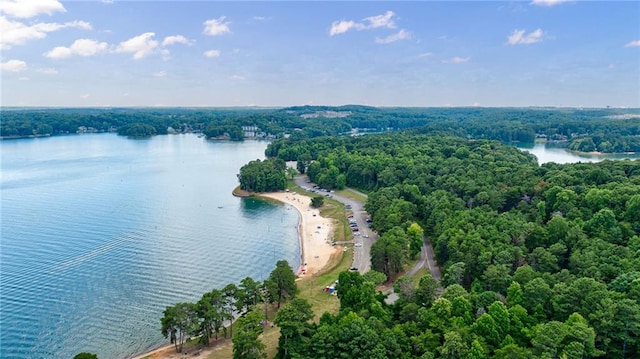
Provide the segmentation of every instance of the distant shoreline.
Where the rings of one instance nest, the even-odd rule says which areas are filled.
[[[0,140],[10,140],[25,139],[42,138],[46,137],[50,137],[53,135],[51,134],[39,134],[35,135],[18,135],[4,136],[0,136]]]
[[[583,155],[598,156],[605,157],[611,155],[636,155],[636,152],[631,151],[629,152],[610,152],[612,153],[607,152],[593,151],[587,152],[574,150],[566,149],[564,149],[568,152],[573,153],[577,155]]]
[[[573,150],[570,149],[565,146],[553,146],[556,143],[550,142],[546,141],[537,141],[533,144],[546,146],[550,144],[549,148],[562,149],[567,152],[577,155],[590,156],[602,156],[600,157],[613,156],[635,155],[639,153],[633,151],[623,152],[611,152],[591,151],[587,152],[583,151]],[[518,148],[522,150],[530,150],[531,148],[520,147],[516,146]]]

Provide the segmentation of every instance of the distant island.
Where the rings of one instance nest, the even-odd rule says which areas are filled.
[[[43,108],[3,108],[0,129],[0,139],[28,138],[72,134],[110,132],[129,137],[144,137],[169,134],[198,133],[207,138],[240,141],[247,139],[273,140],[279,138],[310,139],[323,136],[355,136],[365,134],[406,130],[412,133],[454,136],[469,139],[488,139],[509,143],[513,142],[530,143],[541,139],[564,146],[570,150],[582,152],[617,153],[640,152],[640,109],[519,108],[488,108],[472,107],[450,108],[407,108],[401,107],[383,108],[355,105],[339,106],[301,106],[281,108]]]

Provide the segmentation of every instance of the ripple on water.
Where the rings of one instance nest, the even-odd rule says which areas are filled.
[[[278,259],[287,259],[295,268],[298,264],[299,251],[296,233],[297,213],[276,205],[252,199],[243,201],[230,195],[239,165],[263,156],[265,143],[211,143],[193,136],[159,136],[150,140],[132,141],[113,135],[104,134],[0,142],[2,154],[2,230],[0,258],[0,358],[69,358],[81,351],[96,352],[100,358],[126,358],[166,343],[160,332],[160,318],[165,307],[181,301],[195,301],[205,292],[250,276],[257,280],[266,278]],[[27,159],[21,153],[31,153]]]

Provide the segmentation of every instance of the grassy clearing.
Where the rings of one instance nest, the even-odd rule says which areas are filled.
[[[343,196],[365,203],[367,202],[367,197],[366,197],[361,194],[348,190],[340,190],[335,193],[337,193]]]
[[[328,312],[332,314],[338,313],[339,308],[339,299],[335,296],[322,291],[325,287],[334,283],[338,278],[340,272],[347,270],[351,261],[351,252],[344,252],[340,251],[330,259],[330,261],[325,270],[309,277],[303,279],[298,282],[299,296],[307,300],[312,306],[315,316],[314,320],[318,320],[323,313]]]
[[[260,337],[260,339],[265,346],[265,350],[267,354],[267,358],[272,358],[276,355],[278,344],[280,331],[279,327],[268,324],[264,329],[263,333]],[[231,338],[224,338],[215,343],[212,352],[207,357],[207,359],[228,359],[233,357],[233,344]],[[274,320],[277,310],[275,306],[269,306],[267,314],[270,322]]]
[[[338,278],[340,272],[347,270],[352,260],[352,251],[343,252],[340,247],[336,247],[340,249],[330,259],[325,269],[311,276],[298,280],[299,296],[305,299],[312,305],[316,322],[325,311],[334,314],[338,312],[339,308],[339,299],[335,296],[322,291],[325,287],[334,283]],[[349,239],[351,235],[345,213],[345,209],[342,203],[325,196],[325,201],[320,211],[321,217],[332,218],[335,226],[332,236],[333,241],[343,241]],[[289,189],[304,193],[306,192],[292,182],[293,186]],[[305,193],[312,196],[312,193]]]
[[[416,286],[419,284],[420,278],[431,273],[429,271],[428,269],[423,267],[424,268],[419,269],[412,278],[412,283]]]

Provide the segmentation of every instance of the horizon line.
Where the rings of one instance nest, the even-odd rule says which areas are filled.
[[[617,109],[640,110],[640,107],[614,106],[607,106],[603,107],[571,106],[533,105],[519,106],[475,106],[471,105],[451,106],[404,106],[400,105],[394,106],[380,106],[360,104],[327,105],[319,104],[302,104],[300,105],[289,105],[285,106],[273,105],[241,105],[219,106],[197,105],[189,106],[185,105],[165,106],[143,105],[119,106],[43,106],[39,105],[27,106],[6,106],[0,105],[0,111],[4,109],[105,109],[103,110],[112,109],[284,109],[294,107],[323,107],[336,108],[354,106],[384,109],[404,108],[409,109],[431,109],[435,108],[448,109],[462,108],[479,109],[563,109]]]

